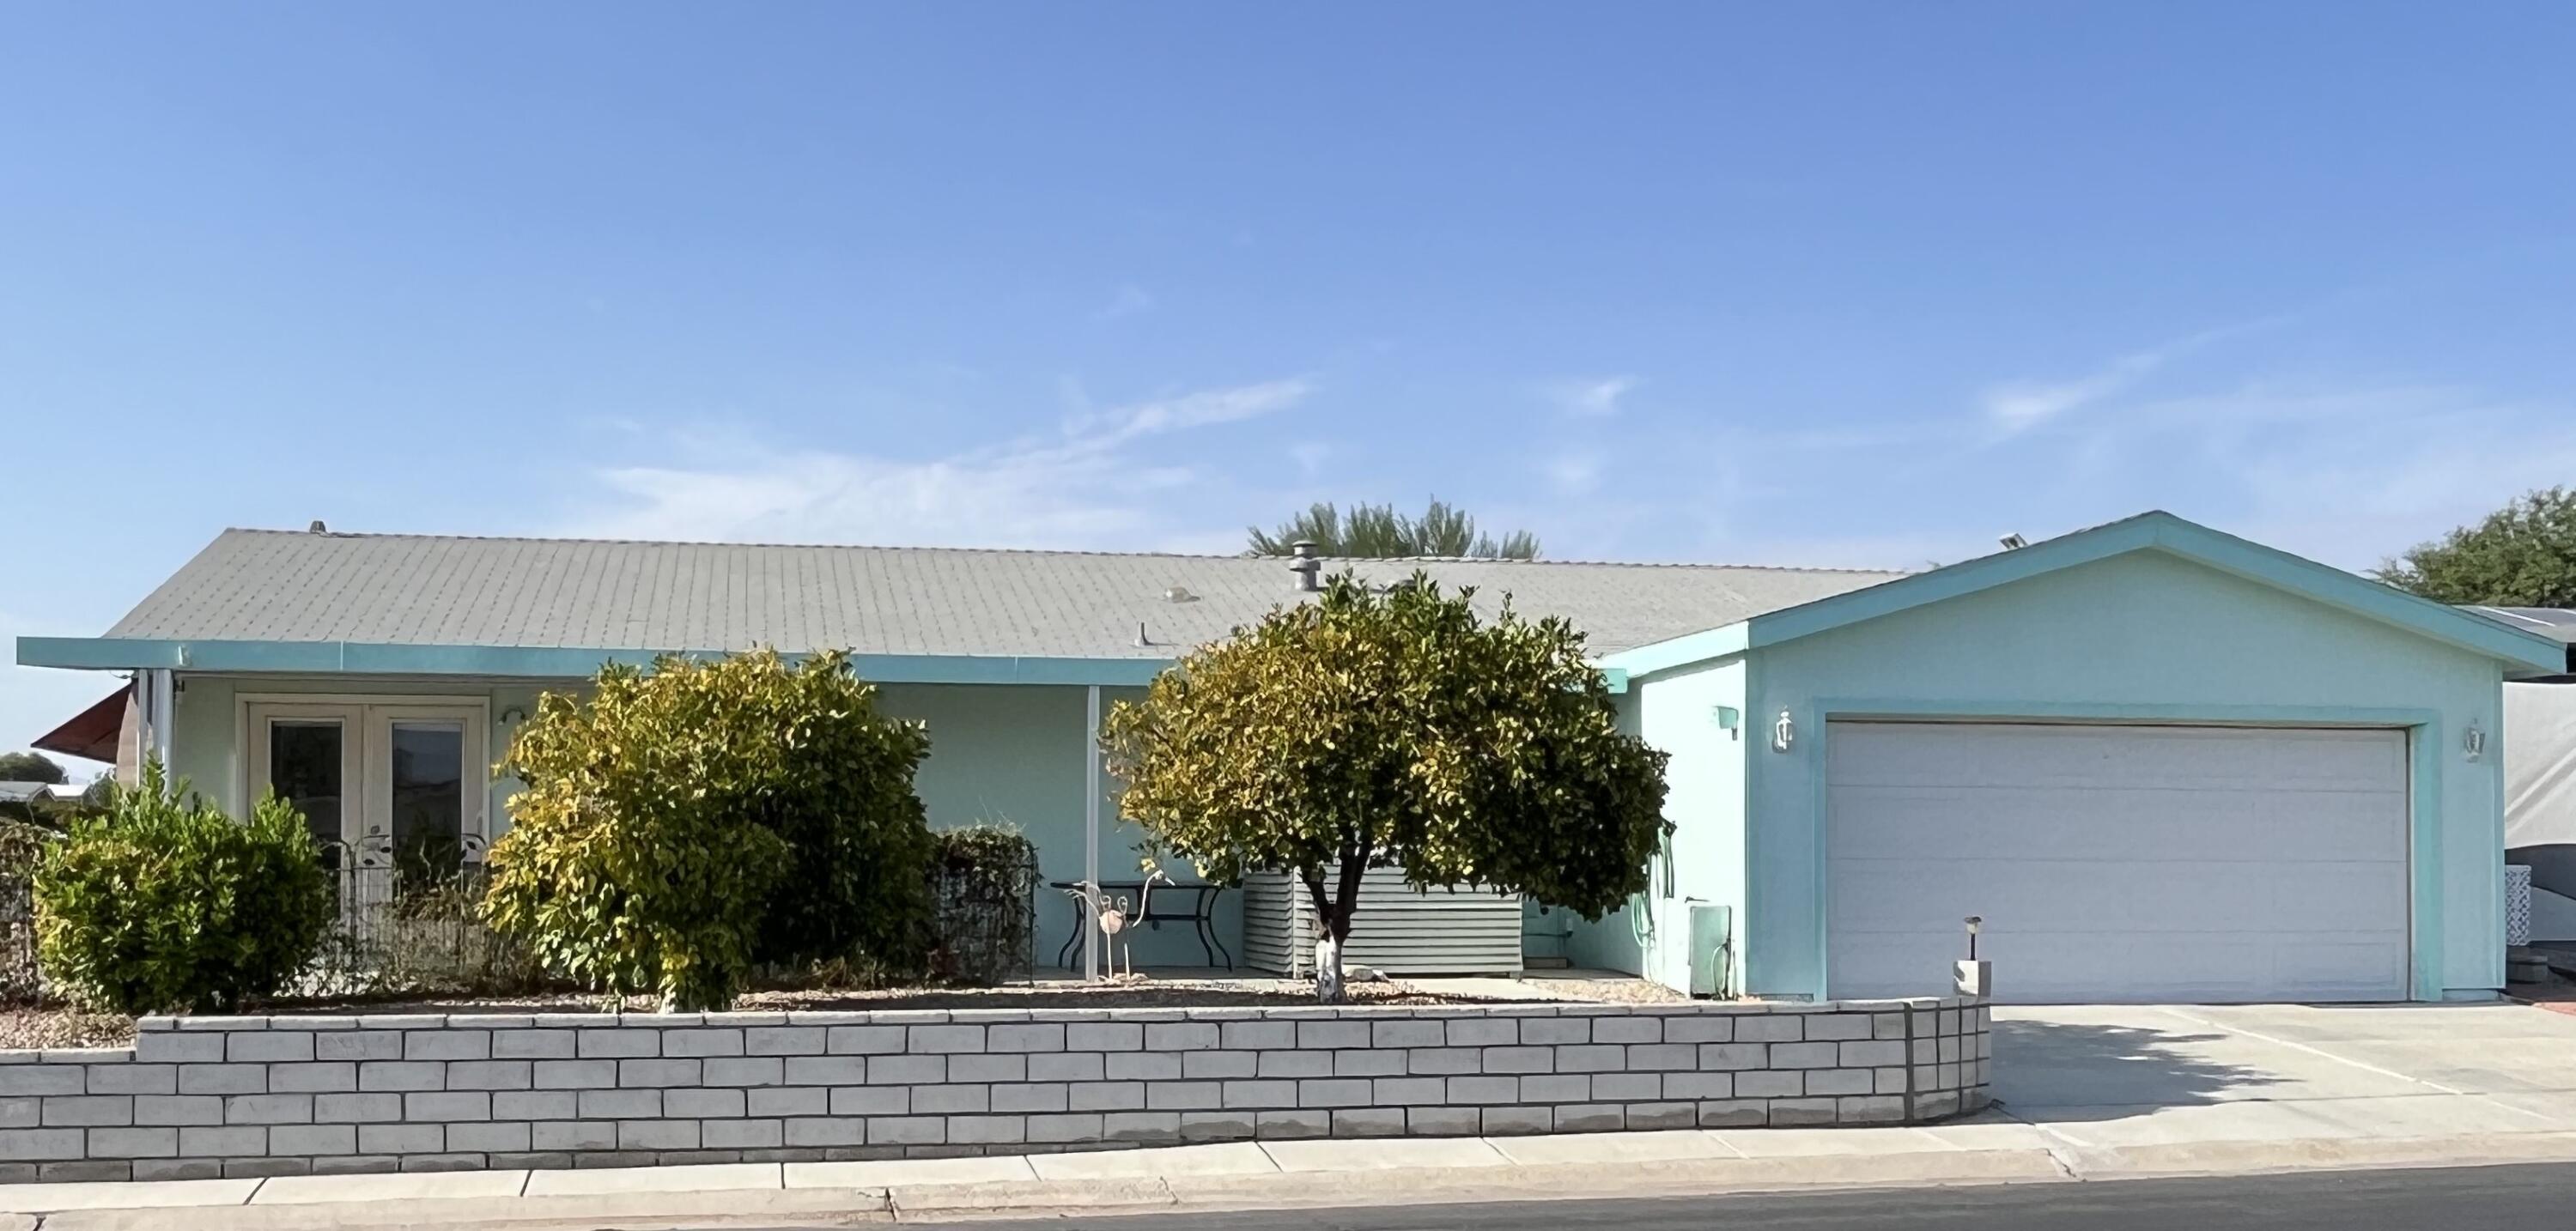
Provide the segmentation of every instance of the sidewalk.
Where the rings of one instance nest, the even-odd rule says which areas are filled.
[[[2349,1136],[2258,1140],[2185,1139],[2112,1147],[2084,1144],[2056,1130],[1993,1114],[1956,1124],[1921,1128],[1705,1130],[1504,1138],[1278,1141],[1035,1156],[554,1171],[509,1171],[0,1187],[0,1231],[227,1230],[413,1226],[513,1228],[791,1227],[986,1217],[1697,1194],[1806,1188],[2077,1182],[2145,1176],[2239,1174],[2307,1169],[2576,1161],[2576,1131],[2481,1132],[2438,1137]]]

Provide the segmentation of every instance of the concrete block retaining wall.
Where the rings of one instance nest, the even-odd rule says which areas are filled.
[[[134,1049],[0,1053],[0,1180],[81,1180],[1013,1153],[1262,1138],[1529,1134],[1724,1126],[1896,1124],[1959,1115],[1987,1104],[1990,1011],[1975,997],[1815,1005],[1740,1004],[928,1011],[496,1016],[490,1015],[144,1019]]]

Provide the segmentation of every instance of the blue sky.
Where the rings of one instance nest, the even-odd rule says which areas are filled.
[[[2576,480],[2576,166],[2564,154],[2576,107],[2576,13],[2545,4],[1771,5],[272,5],[17,5],[0,20],[0,411],[11,458],[0,513],[14,533],[0,633],[96,634],[225,524],[417,531],[1219,550],[1309,500],[1449,498],[1565,557],[1916,566],[2158,507],[2346,566],[2364,566],[2534,486]],[[0,746],[14,745],[104,691],[101,680],[14,668],[0,675]]]

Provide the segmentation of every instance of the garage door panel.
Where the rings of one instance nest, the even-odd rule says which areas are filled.
[[[1983,954],[1995,960],[2002,997],[2018,1000],[2402,999],[2407,985],[2407,790],[2402,732],[2244,728],[1834,722],[1827,736],[1828,984],[1835,996],[1920,995],[1963,950],[1962,916],[1984,916]]]
[[[2402,842],[2408,813],[2402,797],[2346,792],[2329,795],[2278,790],[2235,793],[2207,790],[2053,787],[1836,787],[1840,824],[1828,832],[1834,854],[1857,852],[1913,859],[1947,857],[1965,849],[2042,858],[2068,855],[2141,861],[2180,858],[2261,863],[2309,859],[2353,838],[2357,828],[2371,827],[2388,843]],[[2216,851],[2200,840],[2214,829],[2225,829],[2231,842]]]

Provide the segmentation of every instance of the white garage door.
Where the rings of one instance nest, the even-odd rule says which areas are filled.
[[[1993,959],[1999,999],[2034,1003],[2404,1000],[2408,960],[2408,792],[2404,733],[2388,730],[1938,723],[1832,722],[1827,738],[1828,981],[1834,997],[1922,995],[1964,951],[1963,917],[1984,917],[1981,955]]]

